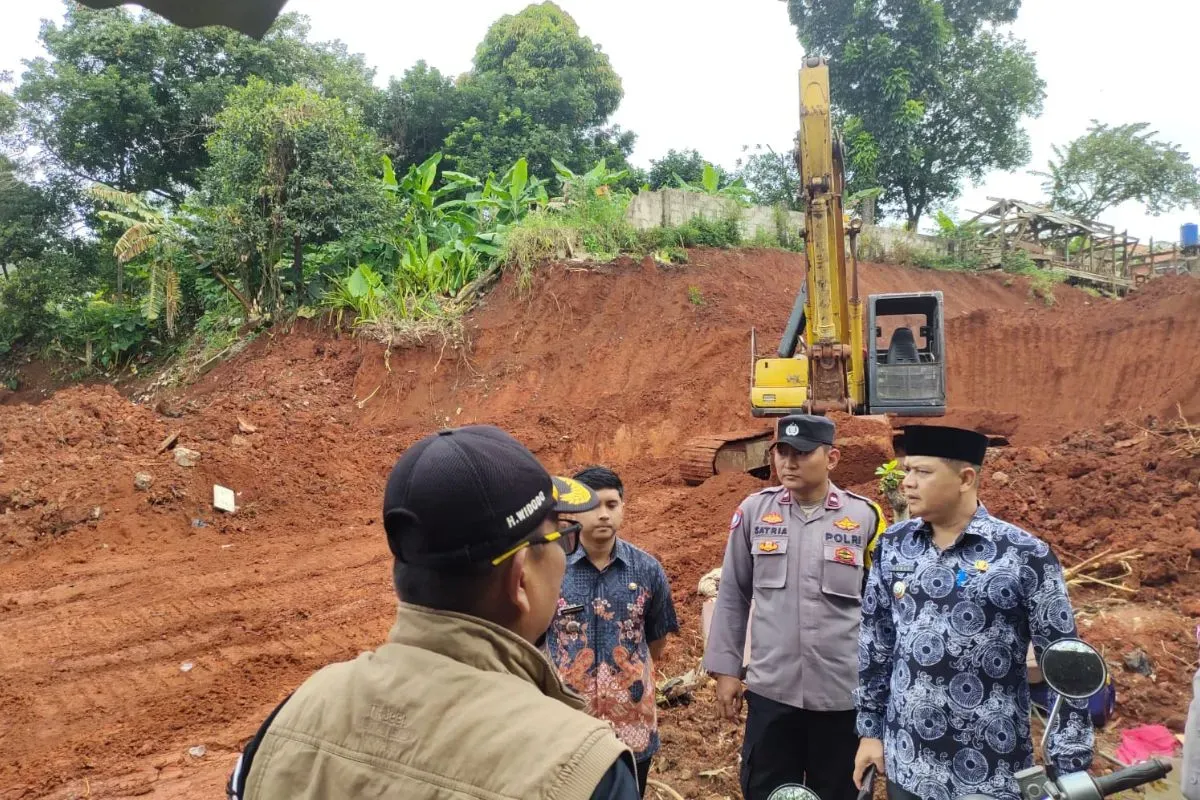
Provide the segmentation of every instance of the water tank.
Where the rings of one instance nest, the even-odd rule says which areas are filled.
[[[1187,223],[1182,225],[1180,230],[1181,246],[1184,248],[1195,248],[1200,245],[1200,227],[1195,223]]]

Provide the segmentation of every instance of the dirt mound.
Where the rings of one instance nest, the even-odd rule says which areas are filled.
[[[759,426],[746,411],[749,330],[756,325],[764,350],[780,333],[803,275],[800,258],[776,251],[694,251],[690,265],[670,269],[627,261],[594,269],[564,264],[539,271],[528,293],[509,275],[468,322],[468,342],[399,353],[309,327],[259,340],[236,359],[154,408],[129,404],[109,388],[60,391],[39,405],[0,406],[0,623],[5,629],[0,710],[0,796],[124,796],[152,791],[197,798],[217,792],[240,747],[275,703],[315,669],[380,642],[395,608],[377,502],[388,470],[407,443],[441,425],[489,422],[508,428],[559,472],[602,461],[618,469],[629,488],[628,537],[660,558],[672,582],[684,632],[670,643],[663,673],[677,674],[695,666],[701,653],[696,582],[720,562],[731,514],[742,497],[764,485],[747,475],[719,476],[694,489],[683,484],[676,469],[680,447],[689,437]],[[1068,564],[1111,548],[1141,549],[1126,577],[1116,565],[1096,577],[1124,581],[1132,592],[1080,584],[1076,595],[1116,669],[1126,650],[1141,645],[1155,662],[1155,679],[1121,672],[1122,710],[1143,720],[1175,723],[1183,691],[1187,624],[1176,608],[1197,602],[1189,548],[1197,525],[1196,459],[1174,451],[1182,439],[1166,429],[1200,364],[1186,346],[1197,325],[1194,283],[1163,280],[1122,304],[1065,288],[1056,291],[1059,305],[1049,310],[1018,280],[863,265],[862,292],[941,288],[945,292],[951,338],[950,392],[955,412],[1011,428],[1021,446],[997,452],[984,497],[993,509],[1053,541]],[[662,775],[688,798],[736,792],[737,726],[714,721],[708,688],[690,706],[666,710]],[[195,467],[181,467],[159,443],[177,431],[179,445],[201,453]],[[214,482],[236,490],[239,510],[230,516],[211,509]],[[843,470],[869,482],[849,487],[873,494],[868,462]],[[872,435],[863,421],[839,418],[844,436]],[[1108,417],[1126,417],[1150,428],[1139,407],[1159,414],[1150,433]],[[1094,341],[1105,342],[1100,359],[1082,355]],[[148,490],[134,486],[139,471],[152,475]],[[1148,347],[1160,361],[1128,360]],[[1002,342],[1023,341],[1005,356]]]

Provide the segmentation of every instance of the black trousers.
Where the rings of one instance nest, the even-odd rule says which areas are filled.
[[[803,784],[824,800],[856,800],[857,792],[853,782],[853,768],[859,742],[854,711],[821,712],[798,709],[746,691],[745,698],[748,709],[742,753],[741,786],[744,800],[766,800],[773,789],[788,783]]]
[[[889,780],[887,783],[887,797],[891,800],[921,800],[918,796],[910,792]]]
[[[640,761],[636,761],[637,777],[641,797],[645,798],[647,780],[652,758],[652,756]]]

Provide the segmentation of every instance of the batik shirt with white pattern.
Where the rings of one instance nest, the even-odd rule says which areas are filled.
[[[1074,615],[1058,560],[1044,540],[990,515],[982,504],[962,534],[943,552],[933,545],[931,527],[920,518],[896,523],[883,534],[866,585],[859,645],[859,685],[855,692],[859,736],[884,740],[886,778],[925,800],[950,800],[970,793],[984,793],[1003,800],[1019,800],[1016,772],[1033,765],[1027,659],[1031,639],[1039,664],[1043,649],[1054,640],[1077,637]],[[1048,762],[1061,772],[1088,769],[1093,758],[1093,729],[1085,701],[1067,701],[1047,743]]]

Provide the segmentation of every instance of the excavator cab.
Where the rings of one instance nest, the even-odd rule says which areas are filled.
[[[945,351],[943,297],[940,291],[911,293],[868,295],[868,330],[874,333],[872,345],[868,348],[867,369],[867,402],[870,413],[903,416],[943,416],[946,405]]]

